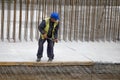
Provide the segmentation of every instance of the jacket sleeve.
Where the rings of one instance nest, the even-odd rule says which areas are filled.
[[[55,28],[54,37],[56,40],[58,37],[58,35],[59,23],[58,24]]]
[[[38,27],[38,28],[41,33],[41,34],[45,34],[45,33],[44,29],[46,25],[45,20],[43,20]]]

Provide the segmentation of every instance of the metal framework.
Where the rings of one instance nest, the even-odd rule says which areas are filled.
[[[60,15],[60,23],[59,36],[59,40],[63,40],[68,41],[66,40],[74,41],[72,40],[79,41],[77,40],[84,41],[112,41],[117,42],[115,41],[120,40],[120,0],[0,0],[0,37],[1,41],[3,41],[7,39],[9,41],[15,41],[13,42],[25,40],[27,41],[31,40],[31,41],[40,39],[39,38],[39,35],[38,26],[40,23],[44,18],[49,17],[50,13],[55,11],[59,13]]]

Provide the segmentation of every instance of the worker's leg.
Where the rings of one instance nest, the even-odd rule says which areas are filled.
[[[49,39],[47,39],[48,44],[47,47],[47,54],[48,58],[52,60],[53,58],[54,60],[54,41],[53,41]]]
[[[37,58],[41,58],[43,55],[43,45],[46,40],[47,39],[41,39],[40,37],[39,41],[39,45],[37,54]]]

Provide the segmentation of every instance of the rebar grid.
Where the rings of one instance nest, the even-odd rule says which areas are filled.
[[[14,66],[10,65],[8,66],[6,65],[7,66],[3,65],[5,66],[0,65],[0,80],[120,80],[120,64],[104,63],[96,63],[93,65],[64,65],[47,66],[31,65],[32,66],[24,65],[12,65]]]

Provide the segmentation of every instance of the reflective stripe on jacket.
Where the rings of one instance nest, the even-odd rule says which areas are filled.
[[[49,23],[50,21],[49,22],[50,18],[48,18],[46,19],[45,20],[46,25],[44,29],[45,33],[49,34],[48,33],[50,25]],[[56,27],[58,23],[57,20],[54,24],[52,32],[52,39],[54,39],[54,35],[55,27]],[[41,39],[44,39],[43,34],[39,35],[43,38]]]

